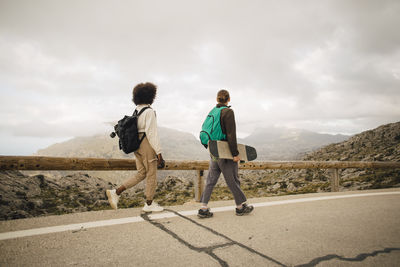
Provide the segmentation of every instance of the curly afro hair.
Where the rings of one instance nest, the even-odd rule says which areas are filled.
[[[141,83],[137,85],[133,88],[133,97],[132,101],[137,105],[142,104],[152,104],[154,101],[157,91],[157,86],[151,83],[147,82],[145,83]]]

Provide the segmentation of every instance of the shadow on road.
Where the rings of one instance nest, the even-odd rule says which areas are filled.
[[[227,242],[219,245],[204,247],[196,247],[184,240],[175,233],[168,229],[162,224],[150,219],[147,214],[141,214],[141,217],[146,221],[147,221],[161,230],[165,232],[185,246],[194,251],[199,252],[203,252],[207,254],[219,262],[221,266],[229,266],[227,262],[217,256],[214,252],[214,250],[219,248],[226,247],[234,245],[240,246],[242,248],[247,250],[251,253],[257,254],[267,260],[276,264],[280,266],[286,266],[286,265],[276,260],[253,249],[243,244],[233,240],[226,236],[189,218],[178,213],[178,212],[168,209],[164,210],[171,212],[184,219],[212,233],[213,234],[223,238],[227,240]]]
[[[218,261],[221,266],[229,266],[228,263],[219,257],[214,253],[214,250],[217,249],[231,246],[236,245],[240,247],[269,261],[270,262],[279,266],[288,266],[275,259],[253,249],[222,234],[187,217],[182,215],[174,210],[164,209],[212,233],[213,234],[226,240],[225,243],[212,246],[200,247],[195,246],[186,241],[178,235],[166,227],[162,224],[156,221],[149,218],[148,214],[144,213],[140,216],[146,221],[163,231],[188,248],[197,252],[201,252],[205,253],[214,259]],[[315,266],[322,262],[336,259],[338,260],[350,262],[360,262],[364,261],[368,257],[373,257],[385,253],[390,253],[393,251],[400,251],[400,248],[384,248],[386,249],[374,251],[370,253],[364,253],[360,254],[353,258],[348,258],[334,254],[331,254],[313,259],[308,263],[294,266],[298,267],[308,267]]]

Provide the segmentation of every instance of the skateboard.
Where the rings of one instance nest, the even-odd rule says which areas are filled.
[[[216,141],[210,140],[208,145],[209,151],[211,155],[217,158],[228,159],[233,159],[233,157],[230,150],[229,145],[227,141]],[[257,157],[257,153],[255,148],[253,147],[242,144],[237,144],[240,159],[245,162],[255,160]]]

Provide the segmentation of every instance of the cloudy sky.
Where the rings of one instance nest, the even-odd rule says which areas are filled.
[[[215,103],[216,92],[223,87],[229,90],[236,117],[239,136],[243,137],[262,127],[279,126],[292,127],[327,133],[357,133],[387,123],[400,121],[400,1],[368,0],[318,1],[235,1],[231,0],[189,1],[101,1],[97,0],[41,1],[0,0],[0,155],[28,155],[55,142],[63,141],[75,136],[85,136],[111,132],[111,123],[134,111],[131,99],[132,87],[139,82],[151,81],[159,86],[155,107],[159,125],[197,134],[207,113]]]

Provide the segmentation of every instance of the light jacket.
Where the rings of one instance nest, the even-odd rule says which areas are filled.
[[[139,116],[138,121],[138,131],[144,133],[146,133],[147,138],[152,148],[153,148],[157,155],[161,153],[162,153],[159,137],[158,131],[155,111],[154,110],[150,108],[151,109],[147,109]],[[141,109],[145,107],[151,107],[151,105],[145,104],[141,104],[136,107],[136,109],[139,113]]]

